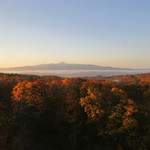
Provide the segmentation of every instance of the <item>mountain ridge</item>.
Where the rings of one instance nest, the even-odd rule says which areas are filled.
[[[4,68],[0,68],[0,70],[3,70],[8,71],[6,70],[15,71],[25,71],[29,70],[27,71],[32,70],[132,70],[129,68],[119,68],[107,66],[102,66],[90,64],[77,64],[75,63],[71,64],[63,62],[59,63],[56,63],[42,64],[30,66],[14,67]],[[137,70],[139,69],[134,69]]]

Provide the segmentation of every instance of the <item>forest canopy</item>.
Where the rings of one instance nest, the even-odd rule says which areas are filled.
[[[150,146],[150,85],[150,74],[119,76],[100,78],[62,78],[54,76],[38,76],[11,74],[0,74],[0,149],[3,150],[69,150],[130,150],[148,150]]]

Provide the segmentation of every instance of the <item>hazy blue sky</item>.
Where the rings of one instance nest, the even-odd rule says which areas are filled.
[[[60,62],[94,64],[106,66],[138,68],[145,67],[143,68],[150,67],[150,0],[0,0],[0,67],[6,67],[30,65],[45,63],[56,63]]]

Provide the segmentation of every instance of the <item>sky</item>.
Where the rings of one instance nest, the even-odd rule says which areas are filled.
[[[136,68],[150,68],[150,0],[0,0],[0,68],[42,64],[64,62],[71,63],[92,64],[106,66]]]

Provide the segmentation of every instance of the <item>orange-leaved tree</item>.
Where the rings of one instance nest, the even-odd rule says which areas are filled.
[[[27,105],[32,107],[33,106],[34,106],[40,109],[40,105],[41,107],[43,103],[44,105],[44,101],[48,99],[48,92],[49,86],[45,83],[38,81],[31,82],[25,81],[18,83],[14,88],[12,93],[13,95],[12,97],[13,101],[18,102],[23,102],[27,104]]]

